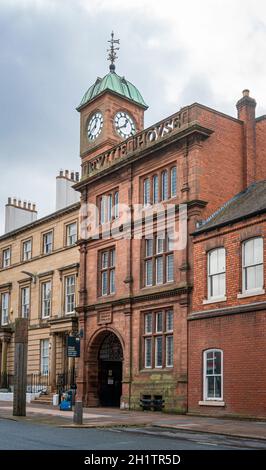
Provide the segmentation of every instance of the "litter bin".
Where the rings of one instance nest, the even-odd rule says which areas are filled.
[[[58,406],[59,402],[59,394],[54,394],[53,397],[53,406]]]

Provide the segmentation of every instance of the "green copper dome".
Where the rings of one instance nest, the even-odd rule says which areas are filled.
[[[99,95],[108,90],[113,92],[125,98],[138,104],[147,110],[148,107],[137,88],[131,83],[124,78],[126,77],[121,77],[113,71],[110,71],[107,75],[102,78],[97,78],[96,82],[89,88],[83,97],[80,104],[77,109],[79,109]]]

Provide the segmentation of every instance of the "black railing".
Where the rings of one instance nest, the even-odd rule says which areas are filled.
[[[39,373],[35,373],[29,374],[27,376],[27,392],[30,393],[39,393],[41,392],[46,393],[48,392],[49,382],[49,376],[48,372],[47,372],[43,374]]]
[[[57,374],[57,383],[56,381],[57,389],[57,393],[60,395],[68,390],[72,389],[76,389],[76,373],[74,368],[63,373]]]
[[[36,373],[27,374],[27,393],[38,393],[42,392],[45,393],[48,391],[49,381],[49,376],[48,372],[42,374],[38,372]],[[10,374],[2,373],[0,376],[0,389],[4,389],[6,390],[13,391],[14,385],[14,375]]]

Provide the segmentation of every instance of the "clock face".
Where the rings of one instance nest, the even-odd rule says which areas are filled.
[[[102,130],[103,124],[103,116],[101,112],[97,112],[93,114],[88,123],[87,131],[88,133],[88,139],[93,141],[94,140],[99,136]]]
[[[126,138],[130,136],[132,136],[136,133],[136,129],[135,124],[133,120],[130,116],[130,115],[124,112],[121,111],[115,114],[114,122],[115,128],[117,132],[121,137]]]

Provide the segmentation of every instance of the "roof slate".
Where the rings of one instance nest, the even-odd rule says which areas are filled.
[[[230,224],[244,218],[248,218],[258,213],[266,212],[266,180],[262,180],[254,183],[228,201],[219,209],[214,213],[197,228],[194,233],[195,235],[212,230],[220,226]]]

